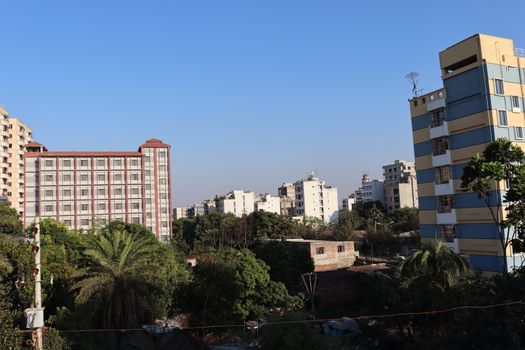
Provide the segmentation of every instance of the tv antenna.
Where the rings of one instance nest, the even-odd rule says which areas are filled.
[[[418,89],[417,86],[419,79],[419,73],[417,72],[411,72],[407,74],[406,73],[405,77],[412,85],[412,89],[413,95],[414,97],[418,97],[420,92],[424,91],[422,90],[424,89]]]

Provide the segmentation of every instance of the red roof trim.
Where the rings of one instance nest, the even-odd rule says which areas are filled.
[[[111,152],[85,152],[79,151],[81,152],[58,151],[56,152],[53,151],[49,152],[29,152],[25,153],[26,157],[83,157],[140,157],[143,155],[139,152],[117,152],[119,151]]]

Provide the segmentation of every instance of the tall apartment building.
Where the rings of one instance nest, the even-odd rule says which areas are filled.
[[[188,218],[188,208],[186,207],[177,207],[173,209],[173,218],[176,220],[186,218]]]
[[[17,118],[8,117],[8,112],[0,106],[0,197],[3,197],[9,201],[11,206],[17,210],[23,216],[23,205],[24,199],[23,195],[24,181],[24,157],[25,147],[27,143],[31,142],[32,136],[32,132],[30,128]]]
[[[197,203],[187,208],[187,217],[189,218],[194,217],[201,216],[206,214],[205,207],[203,203]]]
[[[296,200],[295,215],[300,216],[318,218],[328,223],[338,218],[338,197],[337,188],[326,185],[325,181],[320,180],[315,174],[311,173],[306,178],[296,181],[294,185],[295,189]]]
[[[255,210],[255,197],[254,192],[245,191],[239,190],[234,190],[222,198],[218,199],[218,211],[222,213],[231,213],[238,217],[242,217],[244,215],[248,215]]]
[[[26,227],[34,222],[37,217],[56,219],[73,229],[88,230],[97,224],[115,220],[145,225],[162,241],[168,241],[172,231],[170,157],[170,146],[157,139],[150,139],[140,146],[137,152],[49,152],[40,144],[32,143],[25,154],[25,196],[23,222]]]
[[[384,190],[385,206],[388,213],[400,208],[409,207],[418,208],[418,199],[416,175],[415,167],[414,163],[402,160],[397,160],[392,164],[383,166],[384,176]]]
[[[277,214],[281,214],[281,210],[280,203],[281,205],[280,197],[274,196],[267,194],[261,194],[255,197],[255,211],[263,211]]]
[[[384,185],[383,181],[375,179],[371,180],[366,172],[362,177],[361,186],[355,193],[356,201],[358,204],[370,202],[379,202],[383,205],[385,204],[384,195]]]
[[[281,215],[285,215],[294,216],[295,206],[295,187],[293,183],[283,183],[281,187],[278,188],[278,195],[280,199],[280,211]]]
[[[512,255],[511,247],[504,255],[499,239],[496,227],[486,206],[476,193],[461,191],[460,184],[463,168],[474,154],[482,153],[488,143],[500,137],[508,138],[520,147],[525,148],[523,129],[525,125],[524,93],[525,83],[525,49],[515,49],[512,40],[488,35],[476,34],[446,49],[439,54],[443,88],[410,100],[411,115],[416,163],[420,212],[421,234],[424,239],[444,239],[453,250],[468,255],[473,268],[485,271],[498,272],[503,271],[505,254],[509,270],[523,262],[523,255]],[[492,188],[495,200],[501,201],[504,184],[498,184]],[[505,209],[500,214],[504,217]]]
[[[356,205],[356,198],[355,194],[352,194],[347,197],[348,198],[343,199],[342,204],[342,209],[348,211],[352,211],[354,208],[355,203]]]

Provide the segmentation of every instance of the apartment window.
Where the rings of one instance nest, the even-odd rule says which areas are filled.
[[[48,197],[52,197],[53,195],[53,190],[45,190],[45,196]]]
[[[316,250],[316,254],[321,255],[319,254],[324,254],[324,247],[317,247]]]
[[[136,224],[140,224],[140,218],[138,217],[133,217],[132,219],[132,223]]]
[[[64,210],[64,211],[69,212],[71,211],[71,205],[67,204],[63,206]]]
[[[87,205],[89,204],[81,204],[81,211],[88,211],[89,206]]]
[[[63,167],[71,167],[71,160],[63,160],[62,163]]]
[[[117,210],[122,210],[123,206],[122,203],[115,203],[114,205],[114,209]]]
[[[120,159],[117,159],[113,160],[113,163],[114,167],[121,167],[122,165],[122,160]]]
[[[49,213],[53,211],[53,205],[46,205],[45,208],[45,212]]]
[[[118,173],[120,174],[115,174],[114,173],[113,178],[115,182],[120,182],[122,179],[122,174]]]
[[[416,100],[412,101],[414,102],[414,106],[417,107],[418,105],[418,101]]]
[[[168,213],[168,211],[166,207],[162,207],[161,209],[161,213],[166,214]]]
[[[87,167],[88,165],[88,160],[82,159],[84,160],[80,160],[80,166],[83,167]]]
[[[131,189],[131,194],[134,195],[139,195],[139,188],[135,187],[134,187],[132,188]]]
[[[62,180],[65,182],[70,182],[71,180],[71,175],[69,174],[65,174],[62,176]]]
[[[131,175],[131,180],[134,181],[138,181],[139,179],[139,174],[134,173],[132,174]]]
[[[168,227],[168,222],[166,221],[161,221],[161,227],[165,228]]]
[[[104,182],[105,180],[105,175],[103,174],[98,174],[97,176],[97,180],[100,182]]]
[[[97,191],[98,196],[105,196],[106,192],[105,188],[99,188]]]
[[[97,207],[99,211],[105,211],[106,209],[106,204],[104,203],[99,203]]]
[[[84,226],[89,226],[89,219],[82,219],[81,221],[81,225]]]
[[[432,139],[432,152],[434,156],[445,154],[449,147],[448,137],[444,136],[438,138]]]
[[[70,189],[66,189],[63,191],[63,195],[66,197],[70,197],[71,195],[71,191]]]
[[[435,183],[437,184],[441,184],[448,183],[451,178],[452,180],[452,170],[450,166],[441,166],[443,167],[439,167],[435,168]]]
[[[151,219],[152,218],[152,214],[153,213],[149,212],[147,214],[146,212],[146,217]]]
[[[515,135],[516,139],[523,139],[523,127],[515,127]]]
[[[53,160],[45,160],[45,166],[48,167],[52,167],[53,165]]]
[[[159,184],[161,185],[165,185],[166,183],[166,179],[162,178],[159,179]]]
[[[437,196],[437,212],[440,213],[447,213],[451,212],[453,204],[453,195],[447,195],[443,196]]]
[[[80,179],[82,182],[87,182],[89,177],[88,176],[87,174],[81,174]]]
[[[511,101],[513,110],[514,109],[518,109],[520,108],[519,97],[517,96],[511,96]]]
[[[167,199],[167,194],[165,193],[161,193],[161,197],[160,195],[161,199]]]
[[[164,165],[160,165],[159,168],[160,171],[163,172],[166,170],[166,166]]]
[[[338,253],[342,253],[345,252],[345,248],[344,245],[338,245],[337,248]]]
[[[45,175],[45,181],[48,182],[52,182],[53,180],[53,175]]]
[[[499,95],[503,95],[504,93],[504,89],[503,80],[499,79],[494,79],[494,84],[495,94]]]
[[[507,113],[506,111],[500,110],[498,112],[498,121],[500,126],[508,126]]]
[[[146,177],[151,176],[151,171],[149,170],[145,170],[144,173]]]
[[[438,127],[444,124],[444,122],[446,119],[445,113],[445,109],[443,108],[442,108],[432,112],[432,116],[431,125],[432,128],[437,127]]]
[[[146,204],[152,204],[152,199],[150,198],[146,198]]]
[[[105,160],[103,159],[98,159],[97,162],[97,166],[100,167],[104,167],[105,165]]]
[[[135,210],[141,209],[140,208],[140,204],[138,202],[135,202],[131,203],[131,208]]]
[[[63,221],[64,225],[69,226],[70,226],[71,228],[72,224],[71,220],[65,220]]]
[[[131,159],[130,161],[130,165],[133,167],[137,167],[139,163],[138,164],[138,159]]]
[[[89,192],[88,193],[88,189],[81,189],[81,196],[84,197],[88,196]]]
[[[117,196],[121,196],[122,194],[122,189],[120,188],[115,188],[114,191],[114,195]]]
[[[147,191],[151,191],[151,184],[146,184],[145,187],[146,192]]]
[[[446,241],[447,242],[452,242],[456,238],[455,225],[439,225],[439,234],[442,240]]]

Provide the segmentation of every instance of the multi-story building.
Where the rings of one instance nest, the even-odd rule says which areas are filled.
[[[523,129],[525,125],[524,93],[525,83],[525,49],[515,49],[512,40],[488,35],[476,34],[446,49],[439,54],[444,88],[410,99],[410,104],[417,174],[422,239],[444,239],[454,251],[467,255],[473,267],[482,271],[503,272],[505,255],[509,270],[523,263],[523,255],[513,254],[511,247],[504,253],[500,243],[497,228],[485,203],[476,193],[462,191],[460,185],[463,168],[475,154],[482,153],[489,142],[501,137],[507,138],[525,149]],[[492,189],[495,198],[500,204],[505,184],[495,184]],[[504,217],[505,209],[499,214]]]
[[[208,199],[204,201],[203,200],[204,212],[207,216],[208,215],[216,211],[217,211],[217,204],[215,200]]]
[[[295,189],[296,200],[295,215],[304,217],[305,218],[311,217],[320,219],[328,223],[337,219],[338,215],[338,197],[337,188],[326,185],[325,181],[320,180],[314,173],[309,173],[307,178],[296,181],[294,185]]]
[[[205,207],[203,203],[196,203],[187,209],[187,216],[189,217],[193,217],[205,215]]]
[[[384,190],[385,206],[388,213],[400,208],[409,207],[418,208],[418,199],[416,173],[414,163],[402,160],[397,160],[392,164],[383,166],[384,174]]]
[[[358,191],[359,191],[360,203],[375,202],[379,202],[383,205],[385,204],[384,195],[384,185],[383,181],[375,179],[370,180],[368,174],[364,173],[362,178],[361,187]]]
[[[255,210],[255,196],[254,192],[238,190],[234,190],[225,196],[218,199],[218,211],[222,213],[231,213],[238,217],[242,217],[244,215],[248,215]]]
[[[294,216],[295,204],[295,187],[293,183],[283,183],[281,187],[278,188],[278,195],[280,199],[280,207],[281,215],[285,215]]]
[[[343,199],[342,204],[342,209],[348,211],[352,211],[354,208],[355,203],[356,205],[356,198],[355,194],[352,194],[347,197],[348,198]]]
[[[281,205],[280,197],[274,196],[267,194],[261,194],[255,197],[255,210],[260,212],[260,210],[271,213],[281,214],[281,210],[280,203]]]
[[[27,143],[31,142],[32,136],[31,129],[20,120],[16,118],[9,117],[7,111],[0,106],[0,197],[4,197],[11,203],[9,204],[23,216],[23,205],[24,199],[23,195],[24,181],[24,157],[25,147]]]
[[[157,139],[150,139],[140,146],[137,152],[49,152],[42,145],[35,143],[28,146],[24,157],[25,167],[24,210],[23,221],[25,226],[31,225],[37,218],[52,218],[62,222],[73,229],[88,230],[99,224],[113,220],[119,220],[130,223],[142,224],[147,227],[162,241],[168,241],[171,235],[172,225],[170,159],[170,146]]]
[[[188,218],[188,208],[186,207],[177,207],[173,209],[173,217],[175,220],[184,218]]]

